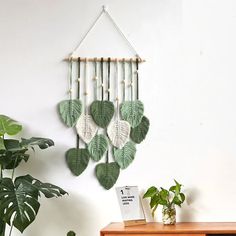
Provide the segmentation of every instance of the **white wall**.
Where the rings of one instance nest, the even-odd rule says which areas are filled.
[[[137,185],[143,191],[150,185],[169,186],[174,178],[184,184],[188,200],[177,216],[179,221],[236,221],[236,203],[235,173],[236,161],[236,115],[235,96],[236,82],[235,78],[236,32],[236,2],[232,0],[101,0],[59,0],[55,1],[39,0],[0,0],[0,76],[1,84],[0,101],[1,113],[8,115],[20,121],[26,127],[21,136],[30,137],[31,135],[49,137],[55,141],[56,146],[43,152],[39,152],[17,170],[17,174],[31,173],[34,177],[60,185],[71,194],[61,199],[41,200],[42,206],[35,222],[23,234],[29,236],[65,235],[68,230],[73,229],[81,236],[97,236],[101,228],[112,221],[121,221],[119,209],[114,189],[107,191],[100,187],[94,176],[94,167],[93,163],[79,178],[73,177],[65,165],[64,152],[75,145],[74,131],[65,128],[58,118],[56,107],[58,102],[66,97],[67,79],[67,64],[61,61],[74,48],[99,12],[102,5],[107,4],[112,14],[141,54],[148,61],[142,67],[142,74],[140,79],[141,98],[145,105],[145,111],[151,122],[151,128],[148,136],[144,143],[138,146],[137,158],[127,170],[122,171],[116,186]],[[96,56],[130,56],[131,54],[105,17],[81,50],[81,55]],[[147,202],[144,203],[148,213]],[[14,236],[21,235],[15,231]]]

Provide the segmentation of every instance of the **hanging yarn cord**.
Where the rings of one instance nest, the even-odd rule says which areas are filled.
[[[70,60],[69,67],[69,88],[68,92],[69,94],[69,99],[72,100],[72,76],[73,62],[74,61]]]
[[[101,99],[103,102],[104,96],[104,82],[103,67],[103,56],[101,59],[101,65],[100,63],[101,69]]]
[[[88,93],[87,89],[88,73],[88,62],[86,59],[85,64],[85,72],[84,87],[84,107],[85,115],[89,114],[88,113],[87,100]]]
[[[110,100],[110,71],[111,59],[109,56],[108,61],[108,70],[107,85],[107,98],[109,102]]]
[[[122,66],[123,76],[122,80],[123,88],[123,93],[122,91],[123,99],[121,100],[125,101],[126,95],[125,93],[126,89],[126,69],[125,64],[125,60],[123,57]]]
[[[94,99],[97,100],[97,87],[98,79],[98,75],[97,70],[98,72],[97,68],[98,70],[97,65],[97,58],[94,58],[94,79],[93,77],[94,83]]]
[[[139,61],[137,57],[136,60],[136,99],[139,100]]]
[[[119,76],[118,72],[119,74],[118,67],[119,67],[118,60],[116,60],[115,65],[115,85],[116,93],[115,95],[116,99],[115,97],[116,101],[116,118],[118,121],[120,117],[119,116],[119,87],[118,80]]]
[[[129,62],[130,66],[130,84],[129,82],[130,91],[131,101],[133,101],[133,63],[131,58],[130,60],[130,64]]]
[[[81,68],[81,59],[82,58],[78,57],[78,71],[77,86],[77,98],[80,99],[80,82]],[[77,146],[78,150],[80,146],[80,139],[78,133],[77,135]]]

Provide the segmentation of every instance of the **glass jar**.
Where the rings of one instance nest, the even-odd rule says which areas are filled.
[[[171,225],[176,223],[176,212],[175,205],[173,204],[170,206],[163,206],[162,213],[162,218],[163,224],[169,225],[167,224],[170,224]]]

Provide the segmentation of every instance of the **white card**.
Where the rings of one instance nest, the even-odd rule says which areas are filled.
[[[123,220],[123,221],[138,220],[145,219],[145,218],[142,205],[140,200],[138,188],[137,186],[127,186],[123,187],[117,187],[116,190],[117,195],[120,207]]]

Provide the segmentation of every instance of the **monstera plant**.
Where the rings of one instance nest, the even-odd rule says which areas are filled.
[[[47,198],[58,197],[67,193],[64,190],[57,186],[48,183],[44,183],[28,174],[27,175],[15,177],[14,174],[15,170],[20,164],[23,161],[27,162],[30,156],[28,152],[29,148],[33,150],[37,146],[41,149],[45,149],[55,144],[52,140],[45,138],[33,137],[29,139],[20,138],[21,140],[8,138],[9,136],[16,135],[22,130],[22,126],[11,118],[4,115],[0,115],[0,236],[5,236],[6,223],[10,226],[10,231],[9,236],[11,235],[13,227],[17,228],[22,233],[35,219],[40,207],[39,198],[42,194]],[[5,177],[4,175],[6,171],[8,176],[10,172],[11,177]]]

